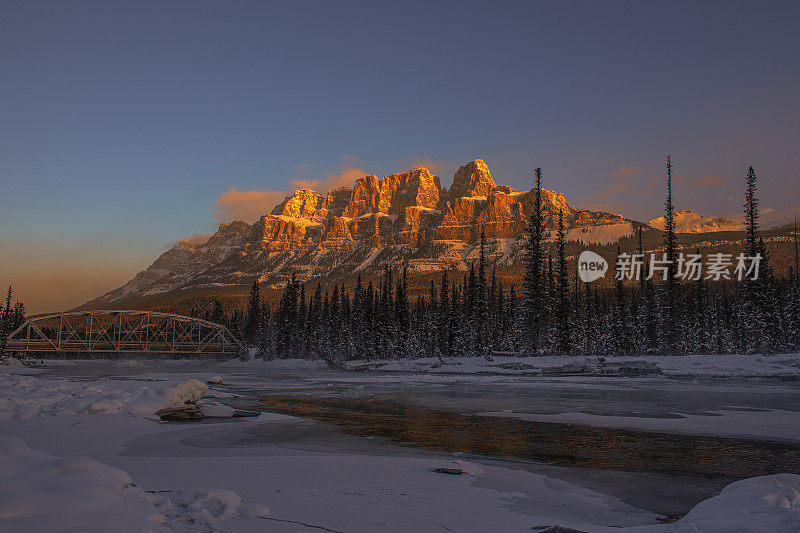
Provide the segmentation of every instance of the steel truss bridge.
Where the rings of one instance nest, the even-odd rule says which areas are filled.
[[[14,352],[90,353],[140,353],[163,354],[236,354],[243,347],[225,326],[199,319],[173,314],[145,311],[127,310],[99,311],[69,312],[33,317],[28,319],[8,337],[7,350]]]

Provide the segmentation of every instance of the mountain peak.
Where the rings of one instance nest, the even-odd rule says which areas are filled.
[[[462,197],[488,196],[492,188],[496,186],[486,163],[481,159],[477,159],[462,166],[456,171],[453,182],[448,195],[450,199]]]
[[[99,301],[105,304],[129,297],[162,295],[200,285],[224,286],[237,285],[248,279],[277,282],[296,272],[304,279],[319,276],[346,276],[364,271],[377,272],[387,265],[405,265],[412,273],[454,268],[464,270],[475,258],[481,233],[487,236],[490,256],[499,266],[519,264],[524,256],[523,232],[534,205],[535,191],[518,192],[508,186],[496,184],[484,160],[475,159],[456,170],[450,191],[442,190],[439,177],[426,168],[419,167],[380,178],[370,175],[357,178],[352,187],[340,187],[322,194],[307,188],[298,189],[252,226],[240,221],[223,226],[200,247],[175,246],[166,252],[150,267],[124,286],[103,296]],[[562,194],[542,188],[542,206],[547,230],[551,232],[556,226],[559,214],[563,214],[568,240],[594,243],[611,242],[633,234],[632,223],[616,215],[582,210],[569,205]]]
[[[713,218],[697,213],[689,209],[674,212],[674,219],[677,233],[699,233],[725,231],[737,231],[743,229],[743,226],[723,217]],[[664,231],[666,218],[665,215],[648,221],[648,225]]]

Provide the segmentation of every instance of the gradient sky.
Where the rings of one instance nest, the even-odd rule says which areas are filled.
[[[266,202],[307,179],[323,189],[362,172],[383,175],[425,162],[449,184],[458,165],[480,156],[487,161],[497,182],[528,190],[532,167],[543,167],[546,187],[564,192],[571,205],[613,211],[644,220],[661,215],[664,157],[671,152],[677,174],[676,207],[715,216],[739,214],[746,166],[756,166],[767,221],[788,220],[800,201],[800,2],[455,2],[71,1],[1,0],[0,5],[0,285],[13,281],[31,312],[59,310],[79,304],[123,283],[177,239],[210,231],[242,201],[255,195]]]

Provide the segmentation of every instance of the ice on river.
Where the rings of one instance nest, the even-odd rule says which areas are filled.
[[[280,375],[275,380],[246,368],[220,364],[193,373],[185,367],[149,363],[112,367],[97,378],[103,362],[78,363],[54,373],[0,368],[0,435],[0,494],[0,530],[38,531],[70,527],[83,531],[212,530],[251,531],[377,531],[526,531],[555,524],[583,531],[655,531],[800,531],[800,477],[789,474],[744,480],[730,485],[720,494],[696,506],[685,518],[673,524],[659,524],[658,514],[627,503],[596,482],[591,487],[567,476],[548,475],[517,465],[378,444],[363,438],[343,435],[335,429],[294,417],[266,414],[254,419],[216,418],[189,424],[160,423],[153,413],[166,405],[201,399],[217,406],[208,412],[220,416],[230,413],[220,405],[234,391],[264,387],[311,386],[339,393],[354,387],[382,389],[385,384],[369,384],[369,375],[356,384],[355,377],[306,369],[301,377]],[[454,382],[422,379],[395,384],[405,393],[432,390],[444,394]],[[493,382],[492,387],[519,396],[519,381]],[[439,466],[459,467],[466,475],[450,475],[433,472]],[[579,390],[597,391],[585,383],[575,383]],[[599,391],[619,390],[605,381]],[[552,393],[558,381],[541,385]],[[476,376],[478,392],[486,385]],[[503,394],[490,401],[507,402]]]

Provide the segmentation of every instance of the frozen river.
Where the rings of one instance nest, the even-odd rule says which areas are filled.
[[[618,378],[586,376],[540,377],[484,375],[440,375],[425,373],[342,371],[325,368],[276,368],[250,363],[202,361],[168,361],[146,360],[134,362],[82,361],[50,366],[37,374],[41,378],[140,380],[144,376],[154,379],[221,376],[225,384],[214,388],[226,403],[242,407],[256,406],[262,396],[304,397],[325,400],[368,400],[461,414],[477,414],[535,422],[548,422],[597,427],[637,429],[683,435],[737,437],[763,441],[800,443],[800,388],[796,381],[772,379],[680,379],[665,377]],[[136,436],[125,442],[120,456],[130,472],[137,459],[163,460],[174,456],[207,458],[342,455],[350,457],[397,457],[434,461],[442,457],[442,450],[429,450],[366,432],[343,431],[338,425],[307,419],[286,418],[264,422],[217,424],[205,431],[200,423],[166,436],[161,432]],[[702,476],[597,468],[554,466],[538,462],[466,455],[467,460],[492,468],[491,473],[473,480],[475,486],[525,495],[531,488],[497,472],[525,472],[540,474],[612,496],[634,507],[665,516],[682,515],[698,502],[713,495],[735,478],[728,476]],[[508,508],[520,513],[532,513],[530,498],[521,496],[509,499]]]

